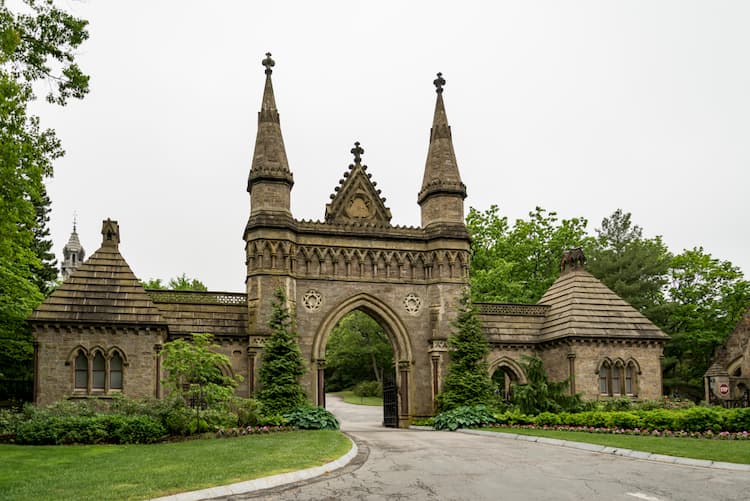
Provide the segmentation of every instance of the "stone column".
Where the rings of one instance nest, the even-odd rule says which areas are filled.
[[[254,392],[256,383],[255,382],[255,370],[257,350],[248,346],[247,351],[247,384],[248,398],[251,398]]]
[[[575,365],[576,353],[570,353],[567,355],[569,367],[569,382],[570,380],[569,386],[570,394],[574,396],[576,392],[575,375]]]
[[[39,392],[39,347],[40,345],[38,341],[33,341],[33,390],[32,388],[33,394],[32,401],[36,403]]]
[[[398,365],[400,374],[399,381],[400,408],[399,417],[399,427],[402,421],[408,424],[409,412],[409,383],[410,361],[399,361]]]
[[[315,364],[317,368],[317,405],[324,408],[326,407],[325,396],[325,359],[318,359]]]
[[[429,353],[430,353],[432,377],[432,407],[434,412],[437,408],[437,403],[436,398],[441,389],[441,368],[443,360],[443,354],[447,352],[447,341],[443,339],[432,339],[430,342]],[[431,323],[436,326],[437,324],[437,311],[431,311]],[[436,332],[436,327],[433,329],[433,333]]]
[[[161,354],[163,347],[161,344],[155,344],[153,348],[155,353],[155,371],[156,375],[155,380],[155,392],[154,394],[156,399],[161,399],[161,381],[162,365]]]

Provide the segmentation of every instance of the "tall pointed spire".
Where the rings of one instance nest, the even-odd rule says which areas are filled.
[[[270,53],[266,53],[266,58],[261,62],[265,69],[266,78],[260,113],[258,113],[258,125],[254,153],[247,188],[251,196],[251,214],[260,211],[284,212],[290,214],[290,191],[293,184],[293,177],[289,167],[280,125],[279,114],[277,109],[271,77],[275,63]]]
[[[61,267],[62,278],[65,280],[82,264],[85,257],[85,251],[80,242],[77,232],[77,217],[74,213],[73,230],[67,243],[63,249],[63,261]]]
[[[422,208],[422,227],[438,222],[463,224],[463,201],[466,197],[466,188],[460,177],[452,140],[451,131],[448,121],[443,98],[443,88],[446,83],[440,72],[433,83],[436,87],[437,97],[432,127],[430,134],[430,143],[423,178],[422,188],[418,196],[418,202]]]

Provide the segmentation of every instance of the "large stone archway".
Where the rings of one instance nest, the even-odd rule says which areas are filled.
[[[446,362],[445,351],[458,298],[468,283],[470,241],[464,221],[465,187],[460,178],[442,96],[445,79],[436,79],[437,99],[421,191],[417,195],[422,217],[421,227],[392,226],[391,213],[361,157],[366,153],[358,141],[351,150],[354,162],[348,166],[325,207],[324,221],[304,221],[293,218],[290,205],[293,176],[288,164],[271,79],[273,60],[265,59],[266,79],[248,188],[252,207],[244,235],[246,255],[250,379],[267,330],[274,288],[285,288],[290,307],[295,313],[301,350],[310,367],[305,383],[312,401],[324,405],[322,378],[325,361],[325,341],[336,322],[348,312],[360,308],[371,314],[387,331],[393,343],[397,366],[400,424],[408,423],[409,416],[431,416]]]
[[[406,422],[411,414],[411,403],[413,399],[411,390],[414,386],[411,377],[414,360],[412,343],[405,323],[396,312],[391,309],[387,304],[376,297],[366,293],[359,293],[334,306],[326,317],[322,319],[313,339],[312,350],[312,367],[316,369],[314,393],[314,400],[317,405],[325,406],[325,392],[324,379],[326,348],[329,336],[338,322],[348,314],[356,310],[364,312],[376,321],[383,329],[390,341],[393,351],[394,364],[396,383],[398,390],[398,406],[399,422]]]

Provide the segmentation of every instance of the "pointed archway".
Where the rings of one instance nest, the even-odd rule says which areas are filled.
[[[393,354],[395,369],[395,381],[397,389],[397,409],[399,426],[407,424],[411,413],[411,369],[413,358],[413,348],[405,325],[391,308],[374,296],[364,293],[359,293],[339,303],[330,312],[321,322],[314,336],[312,350],[313,366],[317,372],[313,394],[315,403],[325,408],[325,357],[327,341],[331,333],[340,320],[353,311],[359,310],[368,315],[382,327],[393,348]]]

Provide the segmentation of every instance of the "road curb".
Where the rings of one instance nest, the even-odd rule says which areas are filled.
[[[460,429],[456,432],[473,435],[492,436],[498,438],[523,441],[540,443],[588,451],[614,455],[636,459],[642,459],[680,465],[738,471],[750,472],[750,465],[679,457],[611,447],[606,446],[527,435],[479,430]],[[418,429],[433,429],[428,427],[411,427]]]
[[[239,495],[272,488],[301,481],[308,480],[330,473],[343,467],[350,463],[358,455],[358,447],[351,437],[347,436],[352,445],[351,449],[344,455],[337,459],[323,465],[286,473],[264,477],[232,484],[176,494],[152,499],[154,501],[195,501]]]

